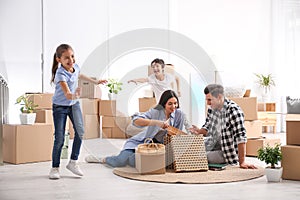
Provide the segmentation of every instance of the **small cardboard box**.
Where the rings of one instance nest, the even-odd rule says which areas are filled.
[[[263,138],[259,139],[248,139],[246,145],[246,155],[249,156],[256,156],[258,155],[257,152],[259,148],[264,147],[268,145],[272,147],[274,147],[278,142],[278,144],[280,143],[280,139],[270,139]]]
[[[300,146],[292,145],[286,145],[281,147],[282,154],[282,158],[281,165],[283,168],[283,172],[282,177],[283,179],[296,180],[300,180]]]
[[[241,98],[229,98],[233,101],[239,105],[243,111],[244,112],[245,120],[256,120],[258,119],[257,106],[257,98],[255,97],[245,97]]]
[[[99,115],[108,116],[116,116],[116,100],[100,100],[99,103]]]
[[[135,152],[135,157],[136,167],[137,171],[141,174],[162,174],[166,173],[165,158],[165,153],[155,154],[136,153]]]
[[[286,141],[287,145],[300,145],[300,114],[287,114],[286,117]]]
[[[52,112],[53,114],[52,110],[47,110],[41,109],[43,110],[36,110],[36,118],[35,123],[41,123],[52,124],[53,128],[54,131],[54,126],[53,117]],[[69,118],[67,118],[67,120],[65,130],[69,131]]]
[[[46,161],[50,161],[52,158],[53,138],[54,140],[52,126],[51,124],[43,124],[37,123],[33,125],[23,125],[15,124],[17,125],[7,124],[3,124],[3,158],[4,162],[16,164],[36,162]]]
[[[99,110],[98,106],[99,102],[98,104],[99,99],[95,99],[81,98],[80,100],[80,104],[83,116],[84,115],[91,115],[98,114]]]
[[[52,101],[53,93],[28,93],[26,94],[30,95],[29,100],[33,101],[34,104],[38,105],[37,109],[52,109]]]
[[[42,109],[44,110],[38,110],[34,111],[36,112],[36,118],[35,122],[38,123],[42,123],[53,124],[53,119],[52,110],[48,109],[50,110],[46,110]]]
[[[78,84],[80,88],[81,86],[81,98],[92,98],[90,99],[96,98],[101,99],[102,93],[102,91],[100,85],[95,84],[91,82],[79,79]],[[94,79],[96,79],[95,77]]]
[[[262,135],[262,122],[259,120],[255,120],[251,121],[244,121],[244,123],[246,130],[247,134],[247,138],[260,138]]]
[[[143,98],[139,98],[139,112],[145,112],[149,110],[149,109],[154,107],[157,103],[156,104],[156,99],[152,97],[148,98],[149,97],[145,98],[147,97]]]

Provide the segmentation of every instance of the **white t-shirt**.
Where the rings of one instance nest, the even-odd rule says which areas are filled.
[[[150,85],[151,85],[153,90],[155,94],[156,102],[158,103],[163,92],[167,90],[173,90],[172,85],[172,83],[175,83],[175,77],[172,75],[168,73],[164,73],[164,80],[160,81],[161,80],[156,79],[155,74],[151,74],[148,78],[148,81]]]

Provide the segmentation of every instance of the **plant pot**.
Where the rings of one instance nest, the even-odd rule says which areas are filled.
[[[109,100],[116,100],[116,96],[118,95],[112,93],[108,93],[108,96]]]
[[[35,123],[36,115],[36,113],[22,113],[21,112],[20,117],[21,124],[27,125],[31,125]]]
[[[283,168],[282,167],[272,168],[269,167],[265,169],[266,179],[267,177],[268,182],[280,182],[281,180]]]
[[[262,102],[266,102],[264,103],[269,102],[270,102],[270,93],[266,93],[262,94]]]

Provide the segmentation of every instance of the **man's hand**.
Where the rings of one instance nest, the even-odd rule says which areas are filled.
[[[207,130],[203,128],[198,128],[197,126],[193,125],[192,124],[192,128],[189,128],[189,131],[193,134],[200,135],[198,134],[203,134],[203,136],[206,136],[207,132]]]
[[[252,164],[240,163],[240,168],[247,169],[257,169],[257,167]]]

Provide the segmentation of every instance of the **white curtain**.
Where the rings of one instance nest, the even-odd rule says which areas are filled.
[[[271,47],[271,64],[273,70],[276,77],[276,84],[277,82],[276,91],[278,97],[287,95],[294,96],[300,98],[300,83],[299,79],[300,71],[300,0],[272,0],[272,29],[271,34],[272,40]]]
[[[272,6],[271,5],[272,13],[271,22],[272,26],[271,37],[271,64],[272,72],[275,76],[276,86],[277,105],[276,112],[286,113],[286,96],[290,96],[294,98],[300,98],[300,83],[299,79],[300,73],[300,0],[271,0]],[[277,130],[282,132],[286,131],[285,115],[278,115],[278,120],[281,120],[278,124]]]

